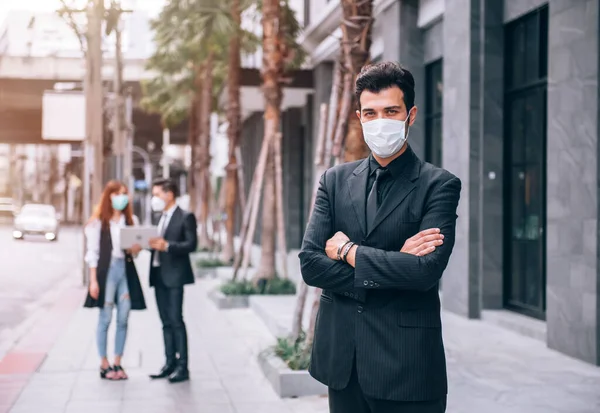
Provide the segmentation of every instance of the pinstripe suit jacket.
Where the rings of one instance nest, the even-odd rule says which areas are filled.
[[[378,399],[402,401],[423,401],[443,397],[447,392],[446,366],[442,336],[438,284],[454,246],[456,213],[461,187],[461,181],[449,172],[421,161],[408,146],[405,166],[400,178],[395,179],[389,192],[379,208],[372,230],[366,233],[366,188],[369,172],[368,159],[340,165],[328,170],[321,178],[313,212],[306,230],[300,255],[301,271],[306,283],[323,289],[316,327],[310,370],[312,377],[334,389],[343,389],[348,383],[355,354],[359,382],[365,395]],[[399,252],[406,239],[427,228],[439,228],[445,237],[443,245],[427,256],[421,257]],[[356,254],[355,269],[343,262],[329,259],[324,250],[326,241],[339,230],[359,245]]]

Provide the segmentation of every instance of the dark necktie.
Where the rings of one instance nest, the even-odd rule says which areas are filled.
[[[367,228],[367,232],[370,232],[373,226],[377,211],[379,207],[378,200],[378,193],[382,180],[387,176],[388,170],[383,168],[379,168],[375,171],[376,175],[375,180],[370,191],[367,199],[366,212]]]
[[[167,219],[167,214],[163,213],[159,222],[158,230],[158,234],[160,237],[164,237],[164,233],[166,229]],[[153,266],[156,267],[160,266],[160,262],[159,253],[155,251],[154,255]]]

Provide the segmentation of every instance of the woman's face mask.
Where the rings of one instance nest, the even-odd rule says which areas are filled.
[[[111,196],[112,206],[115,210],[122,211],[126,208],[128,204],[129,198],[127,194],[115,194]]]

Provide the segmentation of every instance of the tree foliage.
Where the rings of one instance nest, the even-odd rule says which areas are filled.
[[[167,2],[158,16],[150,24],[154,34],[155,50],[147,63],[147,69],[155,73],[155,77],[142,83],[144,95],[141,106],[147,111],[161,114],[163,122],[166,126],[176,125],[187,116],[194,95],[197,91],[197,78],[202,69],[203,63],[212,52],[214,59],[212,96],[216,100],[224,86],[227,76],[227,53],[229,40],[238,30],[231,16],[229,8],[230,0],[172,0]],[[258,48],[259,40],[254,34],[247,31],[241,31],[242,49],[244,53],[252,53]],[[249,7],[252,1],[242,1],[243,7]]]

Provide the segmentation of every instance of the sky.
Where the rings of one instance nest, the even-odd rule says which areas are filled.
[[[61,7],[61,2],[58,0],[0,0],[0,25],[3,21],[8,11],[13,10],[52,11]],[[166,0],[121,0],[124,7],[132,7],[132,3],[135,9],[145,10],[152,16],[158,13]],[[72,4],[76,7],[80,7],[86,4],[87,0],[67,0],[67,4]]]

